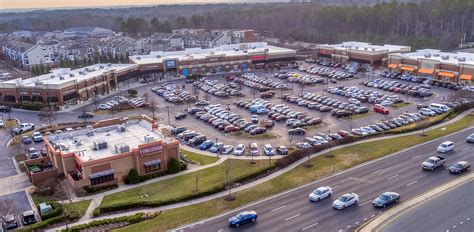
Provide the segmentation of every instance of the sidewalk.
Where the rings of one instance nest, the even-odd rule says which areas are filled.
[[[96,220],[131,215],[141,212],[157,212],[182,207],[204,202],[226,196],[228,193],[225,191],[192,200],[181,202],[160,207],[143,209],[137,209],[121,213],[100,216],[92,219],[90,216],[85,216],[75,223],[71,224],[71,226],[87,223]],[[308,160],[309,159],[301,159],[285,168],[277,171],[269,175],[257,180],[241,186],[232,189],[233,193],[250,188],[279,176],[295,168]],[[354,145],[362,143],[381,140],[403,136],[423,133],[420,131],[411,132],[402,134],[383,137],[380,137],[334,147],[332,149],[336,149]],[[468,110],[449,121],[427,128],[426,131],[443,127],[448,124],[457,121],[474,111]],[[366,164],[372,162],[392,156],[396,155],[414,147],[410,147],[389,155],[385,156],[381,158],[358,165],[339,173],[334,174],[337,175],[350,171]],[[288,193],[312,184],[314,183],[308,183],[308,184],[276,194],[276,196]],[[313,158],[324,154],[329,150],[324,150],[309,156]],[[100,195],[106,195],[123,190],[116,189],[108,192],[102,193]],[[224,157],[214,164],[221,163],[228,157]],[[58,227],[51,230],[52,231],[62,229],[65,227]],[[421,146],[432,141],[429,141],[415,146]],[[209,167],[213,164],[202,166],[203,167]],[[132,185],[130,188],[142,185]],[[142,184],[154,183],[152,182],[146,182]],[[461,131],[467,130],[472,128],[467,128]]]
[[[437,187],[412,198],[402,204],[396,206],[385,212],[377,217],[373,220],[368,222],[355,230],[357,232],[365,232],[378,231],[385,226],[389,224],[402,215],[412,209],[415,208],[428,200],[433,198],[457,187],[474,179],[474,173],[471,173],[455,179],[454,180]]]

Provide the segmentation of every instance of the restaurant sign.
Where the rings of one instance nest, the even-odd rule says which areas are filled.
[[[146,147],[144,148],[140,148],[139,151],[140,156],[144,157],[147,156],[157,153],[159,153],[163,152],[163,146],[161,145],[155,145],[153,146]]]

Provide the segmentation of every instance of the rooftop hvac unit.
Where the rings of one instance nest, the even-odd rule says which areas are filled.
[[[429,54],[424,54],[425,59],[426,58],[430,58],[431,56],[431,54],[427,53]]]
[[[74,77],[74,74],[72,73],[69,74],[70,77]]]
[[[149,134],[145,135],[144,136],[144,140],[147,144],[148,143],[155,141],[155,137],[151,135],[147,135]]]
[[[64,80],[65,79],[64,76],[60,76],[59,78],[60,80]]]
[[[369,49],[366,47],[363,49],[366,51]]]
[[[442,56],[440,57],[444,60],[448,60],[449,58],[449,56]]]
[[[121,143],[120,144],[116,144],[115,146],[115,150],[116,152],[121,154],[122,153],[130,152],[130,147],[128,145]]]
[[[94,144],[94,148],[95,150],[99,150],[106,149],[107,147],[107,142],[105,141],[95,141]]]
[[[441,55],[437,54],[433,54],[434,57],[439,57]]]
[[[90,137],[94,136],[95,132],[94,134],[94,131],[88,131],[86,134],[86,136]]]
[[[458,61],[462,62],[466,61],[466,58],[464,57],[460,57],[459,56]]]
[[[55,78],[55,75],[51,75],[50,77],[51,79]]]
[[[126,130],[125,126],[124,125],[120,125],[117,127],[117,131],[120,132],[125,132]]]

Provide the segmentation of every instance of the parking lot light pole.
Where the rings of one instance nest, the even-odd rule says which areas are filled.
[[[170,107],[172,106],[167,105],[169,106],[166,106],[167,109],[168,123],[170,126]]]

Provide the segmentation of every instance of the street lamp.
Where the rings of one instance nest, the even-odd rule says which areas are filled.
[[[168,123],[170,126],[170,107],[172,106],[167,105],[169,106],[166,106],[167,109]]]

